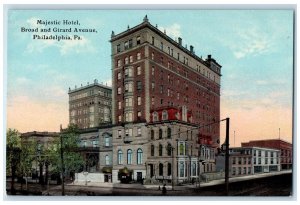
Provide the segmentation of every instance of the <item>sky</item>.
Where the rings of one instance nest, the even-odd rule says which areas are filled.
[[[112,30],[117,34],[142,22],[146,13],[151,24],[156,25],[174,39],[180,36],[183,40],[183,45],[193,45],[196,55],[206,57],[209,53],[222,65],[221,92],[221,119],[230,117],[230,146],[239,146],[241,142],[245,142],[250,140],[278,138],[280,129],[280,139],[292,142],[293,90],[293,10],[139,10],[32,10],[9,10],[7,20],[7,65],[5,69],[6,95],[6,128],[14,128],[22,132],[35,131],[58,131],[61,123],[64,128],[68,123],[68,89],[89,83],[96,79],[104,84],[111,85],[111,47],[109,42]],[[83,39],[79,41],[32,40],[33,32],[21,32],[21,27],[28,28],[76,28],[94,28],[97,32],[80,34]],[[52,26],[37,25],[37,19],[54,21],[75,20],[80,21],[80,26]],[[221,123],[221,143],[224,139],[225,131],[225,123]],[[65,33],[51,33],[60,35]]]

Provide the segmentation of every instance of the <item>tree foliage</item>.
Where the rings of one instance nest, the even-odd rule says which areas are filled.
[[[65,173],[75,172],[81,169],[84,163],[83,157],[81,155],[78,151],[80,139],[79,137],[78,128],[76,125],[70,124],[67,129],[61,132],[59,137],[53,142],[52,146],[49,147],[48,153],[50,161],[52,166],[51,166],[54,172],[59,173],[61,172],[62,168],[61,153],[61,149],[60,151],[61,147],[63,151],[63,157],[64,167]],[[61,140],[62,142],[62,147],[61,144]]]
[[[20,136],[19,132],[15,129],[13,129],[9,128],[6,134],[6,170],[7,176],[11,176],[12,172],[12,168],[17,166],[20,160],[19,159],[19,155],[21,144]]]

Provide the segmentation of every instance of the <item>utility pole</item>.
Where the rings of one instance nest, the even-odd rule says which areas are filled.
[[[60,138],[61,148],[60,152],[61,158],[61,165],[62,181],[62,196],[66,195],[65,194],[64,185],[64,165],[63,150],[63,139],[62,139],[63,137],[61,133]]]
[[[226,135],[225,144],[226,148],[225,157],[225,181],[226,191],[226,195],[230,194],[229,193],[229,132],[230,118],[226,118]]]
[[[172,145],[171,149],[172,153],[171,152],[172,156],[172,190],[174,190],[174,148]]]
[[[234,148],[235,146],[235,130],[234,132]]]

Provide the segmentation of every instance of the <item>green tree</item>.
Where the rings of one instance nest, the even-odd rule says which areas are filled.
[[[9,128],[6,134],[6,176],[11,176],[11,193],[14,194],[15,194],[14,183],[18,166],[20,162],[21,144],[20,133],[15,129],[13,129]]]
[[[27,141],[21,141],[21,145],[20,146],[21,150],[20,157],[20,162],[17,168],[17,174],[18,176],[23,178],[24,176],[27,177],[31,174],[34,160],[37,160],[37,149],[38,145],[36,140],[30,139],[25,140]],[[21,180],[21,190],[23,185],[23,180]],[[26,190],[27,188],[27,179],[26,181]]]
[[[76,125],[70,124],[72,125],[69,125],[67,129],[66,129],[61,132],[59,137],[53,142],[52,146],[49,147],[48,154],[50,162],[52,166],[52,170],[57,173],[61,173],[62,168],[62,164],[64,168],[64,176],[70,173],[71,172],[75,172],[81,169],[84,163],[83,157],[81,155],[78,151],[80,140],[79,135],[78,128]],[[62,151],[63,157],[63,164],[62,161],[61,151],[60,149],[62,148],[63,152]],[[62,146],[61,145],[61,140],[62,142]]]

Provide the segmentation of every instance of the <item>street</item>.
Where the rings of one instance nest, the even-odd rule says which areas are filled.
[[[237,181],[230,183],[229,196],[292,196],[292,176],[291,172],[286,174],[265,177],[263,178],[256,178],[244,181]],[[65,195],[68,196],[162,196],[162,186],[158,185],[127,184],[119,184],[103,183],[97,186],[91,184],[87,186],[83,184],[77,185],[70,183],[65,183]],[[175,186],[173,191],[171,186],[167,186],[167,191],[166,196],[226,196],[224,189],[224,184],[212,184],[210,187],[208,182],[207,184],[202,184],[201,188],[195,185],[189,184],[182,186]],[[49,185],[49,192],[46,186],[42,186],[38,184],[28,184],[28,191],[21,191],[21,187],[19,183],[15,183],[15,189],[18,190],[17,195],[28,195],[61,196],[61,185]],[[10,181],[7,184],[8,195],[10,195]],[[25,189],[25,185],[23,185],[23,190]]]

